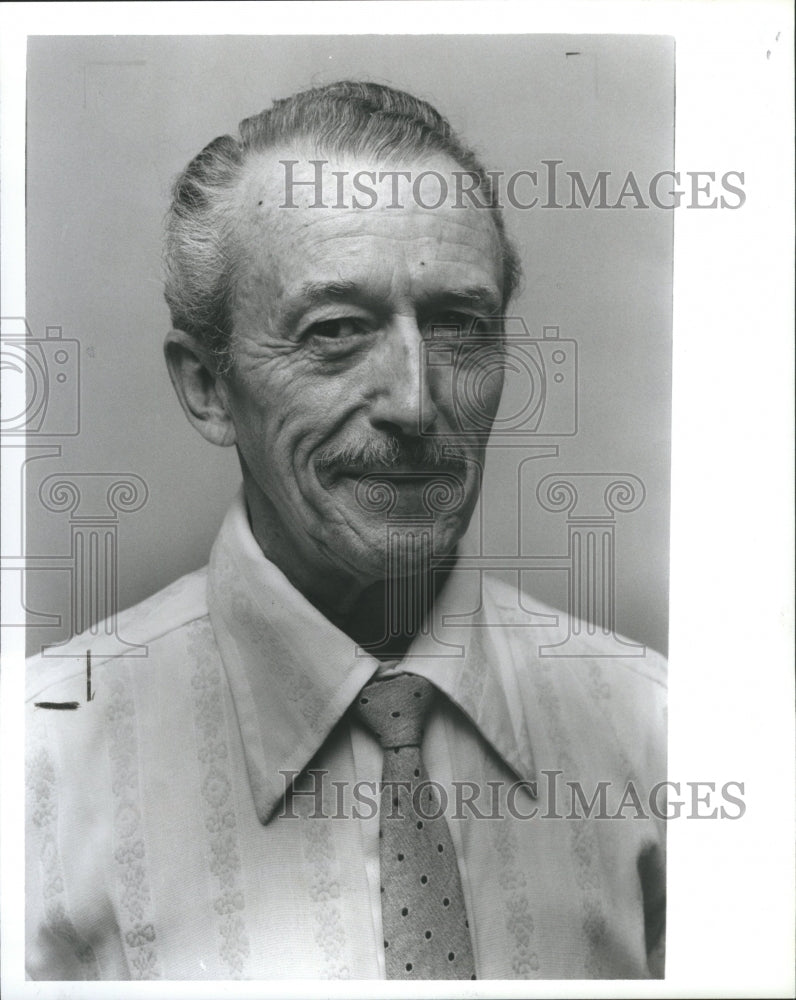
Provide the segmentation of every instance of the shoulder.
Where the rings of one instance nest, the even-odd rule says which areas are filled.
[[[157,773],[167,766],[176,740],[192,710],[194,690],[191,683],[197,665],[213,659],[216,648],[205,599],[206,573],[200,570],[185,577],[132,608],[55,648],[49,646],[26,665],[26,748],[33,803],[43,788],[54,803],[56,794],[71,815],[91,815],[91,809],[82,802],[84,791],[74,776],[91,772],[93,794],[113,800],[116,765],[121,756],[143,755],[137,767],[154,767]]]
[[[117,615],[115,622],[109,618],[57,647],[49,647],[29,659],[26,666],[26,701],[31,702],[45,700],[59,700],[48,696],[74,678],[86,676],[86,654],[91,653],[92,670],[101,671],[106,664],[123,660],[135,661],[143,667],[154,663],[158,649],[182,642],[193,624],[207,618],[206,567],[184,576],[142,602]]]
[[[551,606],[495,577],[487,576],[485,580],[484,594],[502,624],[520,644],[536,652],[541,658],[562,661],[602,661],[602,665],[637,678],[641,683],[665,689],[667,684],[667,661],[661,654],[620,634],[605,635],[598,629],[590,628],[583,620],[571,618],[566,611]]]
[[[121,900],[129,908],[141,902],[140,873],[133,858],[141,858],[148,835],[163,820],[166,796],[175,799],[185,781],[191,789],[196,759],[194,719],[199,717],[198,701],[218,697],[218,684],[207,695],[191,682],[214,678],[215,641],[207,610],[205,571],[195,571],[150,598],[59,647],[46,649],[27,663],[26,762],[28,952],[31,974],[38,978],[89,978],[97,971],[92,946],[107,950],[109,939],[97,930],[102,922],[95,914],[114,913],[113,871],[124,880]],[[92,926],[85,931],[82,915],[94,913]],[[91,650],[90,675],[86,655]]]
[[[496,579],[492,578],[484,586],[484,604],[500,625],[514,683],[528,703],[546,702],[559,713],[561,725],[570,729],[581,726],[595,737],[602,732],[609,741],[617,740],[626,746],[628,755],[636,757],[646,745],[654,756],[665,754],[667,719],[667,666],[665,658],[655,650],[616,634],[607,634]]]
[[[643,773],[655,781],[664,776],[667,738],[667,666],[665,658],[656,651],[620,635],[605,633],[492,577],[484,586],[484,610],[500,623],[504,653],[510,664],[511,682],[528,717],[529,726],[538,734],[545,730],[555,746],[579,748],[579,759],[615,763],[619,773]]]

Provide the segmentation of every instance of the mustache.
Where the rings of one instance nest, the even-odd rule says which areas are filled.
[[[338,469],[353,469],[359,472],[387,470],[403,467],[445,471],[464,474],[467,470],[467,453],[458,442],[436,437],[430,438],[412,438],[395,435],[385,435],[378,438],[337,447],[324,448],[316,457],[315,466],[320,471],[334,471]]]

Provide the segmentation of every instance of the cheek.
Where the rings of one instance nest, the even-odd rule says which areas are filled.
[[[249,465],[290,470],[282,479],[301,477],[311,463],[313,451],[323,446],[344,422],[355,394],[355,387],[342,377],[324,378],[313,372],[295,370],[296,366],[285,365],[282,369],[272,369],[266,378],[246,381],[233,401],[233,411],[240,447]],[[265,476],[274,473],[264,468]]]
[[[429,371],[428,376],[436,405],[452,416],[459,430],[477,429],[484,430],[488,429],[497,413],[502,395],[505,377],[504,358],[491,354],[485,358],[467,357],[451,367],[443,366]]]
[[[494,368],[483,378],[483,387],[484,409],[494,418],[497,413],[500,403],[504,386],[505,378],[505,369],[501,367],[499,368]]]

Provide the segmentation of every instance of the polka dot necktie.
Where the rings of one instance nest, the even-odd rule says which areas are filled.
[[[421,756],[423,725],[434,698],[434,687],[423,679],[406,674],[370,684],[361,691],[356,704],[359,717],[379,740],[384,752],[380,814],[381,893],[386,970],[388,979],[475,979],[475,967],[459,872],[452,841],[437,792],[429,781]]]

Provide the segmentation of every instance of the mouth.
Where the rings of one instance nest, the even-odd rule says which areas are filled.
[[[446,467],[414,465],[397,465],[389,467],[346,467],[333,471],[329,481],[330,486],[340,482],[344,482],[355,487],[360,483],[363,488],[380,484],[387,484],[400,491],[424,490],[435,483],[463,492],[466,487],[467,479],[466,470],[456,465]]]
[[[406,467],[399,466],[365,471],[346,469],[336,482],[342,484],[353,505],[365,514],[402,520],[417,518],[424,520],[442,515],[453,516],[467,508],[471,493],[465,475],[436,467],[432,469],[415,466]]]
[[[413,478],[417,477],[426,478],[455,475],[463,479],[465,468],[453,462],[450,466],[411,464],[398,464],[387,466],[378,465],[358,466],[346,466],[336,471],[337,475],[349,478],[374,477],[395,478]]]
[[[377,441],[355,449],[344,449],[319,455],[316,464],[316,473],[321,483],[328,488],[340,482],[350,483],[359,481],[391,483],[396,487],[426,486],[432,481],[457,483],[462,490],[468,477],[469,467],[466,454],[460,445],[444,446],[437,442],[389,440]]]

